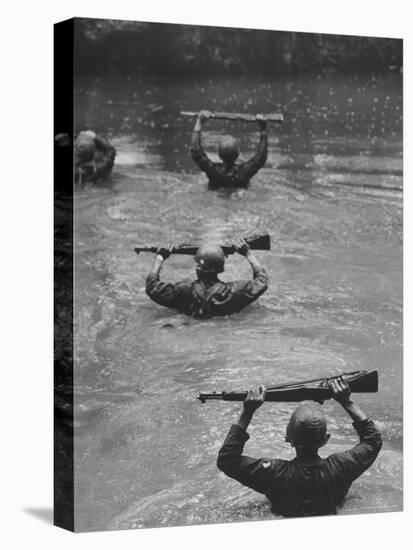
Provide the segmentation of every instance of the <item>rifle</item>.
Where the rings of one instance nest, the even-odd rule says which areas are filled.
[[[229,120],[251,122],[257,122],[256,115],[237,113],[217,112],[213,112],[210,114],[210,118],[215,119]],[[283,122],[283,114],[279,113],[271,113],[269,114],[264,114],[261,116],[265,119],[263,120],[281,123]],[[181,111],[180,114],[184,116],[197,117],[199,113],[190,111]]]
[[[329,381],[337,377],[321,378],[285,384],[267,388],[265,402],[297,402],[306,400],[315,401],[321,403],[328,399],[332,398],[328,385]],[[346,373],[341,374],[348,382],[351,392],[356,393],[374,393],[378,391],[378,370],[375,369],[367,371],[365,370]],[[244,401],[247,395],[247,391],[235,392],[224,392],[201,393],[196,397],[202,404],[207,400]]]
[[[266,233],[261,235],[251,235],[244,238],[252,250],[270,250],[270,236]],[[194,255],[198,252],[199,245],[185,244],[174,246],[171,252],[175,254]],[[149,252],[156,253],[159,247],[144,245],[135,247],[134,250],[138,255],[141,252]],[[236,250],[234,244],[228,243],[221,246],[226,256],[235,253]]]

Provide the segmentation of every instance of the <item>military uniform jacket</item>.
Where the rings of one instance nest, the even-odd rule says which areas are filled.
[[[250,159],[243,163],[235,163],[229,167],[220,162],[212,162],[202,148],[200,132],[194,131],[190,152],[193,159],[202,171],[205,172],[209,180],[209,189],[228,188],[247,188],[250,180],[259,170],[265,164],[267,157],[267,135],[265,131],[260,133],[260,140],[256,154]]]
[[[268,277],[264,268],[254,269],[253,280],[241,280],[229,282],[223,282],[218,279],[209,286],[199,280],[193,281],[184,281],[175,283],[160,281],[158,276],[149,274],[146,280],[146,292],[151,299],[160,305],[176,309],[181,312],[194,317],[199,318],[230,315],[239,311],[257,299],[267,289]]]
[[[337,507],[341,504],[353,481],[371,466],[378,454],[382,444],[381,436],[371,420],[352,423],[360,438],[360,442],[353,448],[347,451],[333,454],[324,460],[317,456],[310,460],[305,460],[297,457],[290,461],[278,459],[254,459],[242,454],[244,445],[249,437],[248,433],[236,424],[232,426],[218,455],[217,465],[226,475],[255,490],[266,495],[272,504],[273,513],[288,517],[296,517],[335,514]]]

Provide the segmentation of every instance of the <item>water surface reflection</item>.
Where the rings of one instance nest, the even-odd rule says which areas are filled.
[[[374,467],[354,484],[341,514],[402,509],[402,413],[401,402],[402,336],[402,191],[401,86],[396,77],[388,79],[265,81],[129,81],[121,82],[81,80],[76,94],[77,126],[109,134],[118,150],[112,188],[89,189],[76,195],[76,439],[77,523],[81,530],[177,525],[272,518],[266,500],[221,475],[215,467],[216,454],[240,405],[224,403],[199,404],[194,398],[200,390],[240,389],[263,382],[272,385],[283,381],[333,374],[338,370],[380,369],[380,395],[361,395],[358,401],[378,422],[384,434],[385,447]],[[255,229],[265,229],[271,234],[273,251],[257,253],[271,275],[271,287],[256,303],[234,317],[198,322],[151,303],[144,293],[144,282],[153,257],[133,254],[136,243],[196,242],[212,236],[226,238]],[[204,176],[198,173],[187,152],[193,122],[178,115],[181,109],[196,110],[202,107],[221,110],[284,111],[285,125],[270,130],[270,153],[267,165],[254,179],[250,190],[232,194],[208,192]],[[263,406],[252,425],[247,451],[251,455],[292,456],[282,437],[294,404]],[[334,403],[324,405],[333,436],[326,453],[346,448],[354,438],[350,422]],[[246,125],[226,125],[210,122],[204,139],[212,156],[216,136],[225,130],[240,135],[243,155],[251,155],[257,140],[256,128]],[[163,274],[175,280],[194,275],[192,258],[170,257]],[[242,257],[229,258],[224,278],[249,277],[249,269]]]

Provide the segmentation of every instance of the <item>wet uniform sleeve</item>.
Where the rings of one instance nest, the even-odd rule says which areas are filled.
[[[267,159],[268,146],[268,142],[267,135],[266,131],[260,131],[260,140],[258,146],[257,151],[253,157],[249,160],[241,165],[240,170],[244,179],[250,179],[264,166]]]
[[[266,271],[261,265],[258,269],[254,268],[252,280],[242,280],[230,282],[232,293],[232,300],[237,302],[240,307],[244,307],[254,301],[265,292],[268,286],[268,276]]]
[[[160,281],[158,276],[151,274],[149,274],[146,279],[146,293],[152,300],[162,306],[181,309],[185,306],[185,300],[190,290],[190,283],[188,282],[173,283]]]
[[[213,162],[209,158],[206,154],[202,147],[201,142],[201,132],[195,130],[192,135],[192,140],[190,149],[191,155],[195,163],[197,164],[201,171],[205,172],[210,179],[216,177],[218,175]]]
[[[376,458],[382,446],[382,440],[381,435],[371,420],[366,420],[359,422],[354,422],[353,425],[357,432],[360,438],[360,442],[350,450],[342,453],[337,453],[332,455],[326,459],[332,470],[334,475],[342,477],[345,483],[349,485],[371,466]]]
[[[218,454],[217,463],[217,468],[230,477],[258,492],[265,494],[269,492],[272,481],[274,477],[274,470],[277,460],[261,459],[255,459],[242,454],[244,445],[249,438],[248,433],[236,424],[232,425]]]

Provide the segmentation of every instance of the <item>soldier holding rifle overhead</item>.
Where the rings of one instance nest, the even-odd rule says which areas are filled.
[[[314,404],[302,404],[294,411],[287,426],[286,439],[295,449],[296,457],[290,461],[278,459],[254,459],[242,454],[244,445],[249,436],[246,430],[254,413],[265,401],[266,389],[262,386],[256,391],[249,391],[243,405],[243,410],[236,424],[232,426],[218,455],[217,465],[226,475],[255,490],[266,495],[272,505],[273,513],[288,517],[294,517],[336,514],[337,507],[341,505],[352,483],[356,479],[373,464],[382,446],[381,436],[374,424],[353,401],[347,380],[341,376],[329,380],[329,387],[332,397],[340,404],[353,420],[353,425],[360,439],[359,444],[347,451],[333,454],[324,460],[318,454],[318,449],[326,444],[329,438],[325,417],[321,409]]]
[[[200,169],[208,175],[210,189],[227,188],[247,188],[250,180],[265,164],[267,157],[267,151],[268,147],[266,126],[268,125],[265,119],[262,115],[256,115],[255,119],[258,123],[260,130],[260,138],[257,151],[253,157],[246,162],[242,163],[236,163],[239,153],[239,146],[237,140],[231,136],[224,136],[220,141],[218,149],[218,154],[222,161],[221,163],[212,162],[206,154],[202,147],[201,140],[201,134],[203,127],[203,123],[213,115],[209,111],[203,110],[199,112],[194,128],[190,151],[193,159]]]
[[[146,279],[146,292],[151,299],[161,305],[179,310],[179,311],[197,318],[205,318],[215,316],[223,316],[235,313],[254,301],[267,290],[268,278],[267,273],[253,253],[244,238],[233,241],[236,251],[245,257],[250,264],[253,271],[253,280],[238,280],[230,282],[223,282],[218,278],[218,274],[224,271],[225,257],[223,249],[219,245],[211,244],[205,244],[200,246],[195,256],[197,280],[193,281],[185,281],[174,283],[161,281],[159,276],[163,263],[171,254],[173,246],[158,248],[153,266]]]

